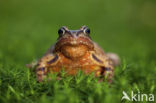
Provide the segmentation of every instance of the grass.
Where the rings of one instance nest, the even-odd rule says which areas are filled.
[[[156,23],[155,6],[156,4],[154,0],[140,0],[136,1],[132,0],[114,0],[110,1],[106,0],[93,1],[95,0],[85,1],[81,0],[77,1],[70,0],[62,3],[56,0],[51,1],[49,0],[44,1],[38,0],[34,1],[26,0],[23,1],[17,0],[8,2],[4,1],[1,1],[0,6],[0,68],[0,103],[60,103],[64,102],[71,103],[117,103],[121,101],[123,91],[130,95],[131,91],[149,94],[151,93],[156,96],[156,51],[155,47],[156,29]],[[57,39],[57,31],[59,27],[65,25],[72,29],[77,29],[84,24],[91,28],[91,38],[95,41],[107,52],[111,51],[117,53],[121,58],[121,65],[115,69],[115,76],[111,85],[105,82],[97,83],[97,79],[90,75],[85,75],[81,72],[74,77],[68,76],[59,81],[54,79],[50,82],[37,83],[35,75],[24,65],[41,57],[45,52]],[[129,103],[129,101],[125,100],[123,102]],[[55,78],[54,74],[51,78]]]

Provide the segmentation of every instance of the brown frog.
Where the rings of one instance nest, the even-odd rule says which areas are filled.
[[[37,79],[39,82],[43,81],[43,79],[47,77],[47,73],[52,73],[56,72],[59,74],[62,69],[64,69],[67,75],[74,75],[80,70],[82,70],[85,74],[89,74],[93,72],[95,75],[95,77],[100,77],[98,76],[105,77],[107,76],[107,79],[110,83],[113,76],[114,68],[117,65],[119,65],[119,58],[116,54],[110,53],[106,53],[90,38],[90,30],[87,26],[83,26],[78,30],[69,30],[67,27],[63,26],[58,31],[59,36],[56,43],[52,46],[42,58],[38,61],[37,60],[36,73]],[[27,65],[30,67],[33,65]]]

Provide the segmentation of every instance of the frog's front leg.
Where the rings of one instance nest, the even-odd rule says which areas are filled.
[[[91,58],[93,61],[98,67],[97,71],[95,73],[96,77],[97,76],[103,77],[99,80],[101,81],[102,80],[103,81],[105,79],[109,81],[107,82],[112,82],[112,79],[114,71],[114,65],[112,60],[106,56],[105,55],[100,57],[101,56],[95,55],[97,54],[92,54],[92,57]]]
[[[96,70],[95,75],[96,77],[100,77],[99,82],[107,80],[109,83],[112,83],[112,80],[114,72],[114,68],[110,66],[100,66],[98,70],[97,68],[97,72]]]
[[[105,79],[110,83],[112,83],[112,79],[114,74],[114,68],[110,66],[106,67],[102,67],[101,70],[102,68],[101,72],[102,78],[104,76]]]
[[[47,68],[45,67],[37,67],[36,71],[37,81],[41,82],[41,80],[42,82],[45,77],[46,79]]]
[[[49,54],[47,55],[43,57],[42,57],[38,63],[36,70],[36,71],[37,80],[40,82],[44,80],[47,76],[46,76],[49,71],[48,68],[50,66],[58,60],[58,56],[57,55]]]

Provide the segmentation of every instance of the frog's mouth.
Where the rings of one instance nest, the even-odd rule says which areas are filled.
[[[89,38],[81,37],[74,39],[76,38],[71,38],[67,37],[69,38],[63,38],[59,40],[58,41],[56,44],[55,48],[55,52],[60,52],[65,56],[71,58],[76,58],[81,57],[86,54],[87,51],[90,51],[94,49],[94,45],[93,43]]]
[[[63,38],[57,41],[55,48],[56,51],[60,49],[62,47],[66,45],[73,46],[77,46],[82,45],[86,46],[89,50],[93,50],[94,49],[94,45],[91,39],[90,39],[86,37],[72,38],[74,37],[69,37],[67,38]]]

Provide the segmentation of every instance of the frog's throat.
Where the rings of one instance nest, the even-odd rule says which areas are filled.
[[[89,48],[85,45],[79,45],[75,46],[71,45],[67,45],[63,46],[60,50],[60,52],[66,57],[72,59],[77,59],[83,57],[89,50]]]

